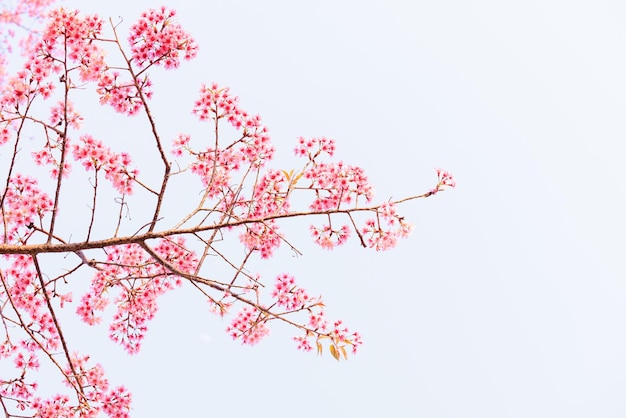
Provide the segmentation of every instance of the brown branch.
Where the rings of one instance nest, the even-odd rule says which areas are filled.
[[[102,240],[88,242],[57,244],[48,244],[14,245],[0,244],[0,254],[27,254],[50,253],[76,252],[91,249],[99,249],[118,245],[139,244],[151,239],[163,238],[178,235],[194,234],[199,232],[212,231],[232,227],[255,223],[262,223],[274,219],[283,219],[318,215],[351,214],[357,212],[361,212],[376,211],[381,205],[367,207],[344,209],[337,209],[322,211],[311,211],[293,212],[271,215],[259,218],[237,220],[211,225],[202,225],[190,228],[172,229],[158,232],[152,231],[131,236],[109,238]],[[419,195],[392,202],[390,203],[404,202],[429,196],[428,192],[425,194]]]
[[[6,218],[4,210],[4,203],[11,179],[11,175],[15,167],[17,157],[19,150],[19,144],[21,136],[21,133],[25,123],[25,116],[20,116],[20,124],[17,130],[16,135],[16,139],[10,164],[6,179],[5,187],[4,192],[0,198],[0,207],[2,211],[4,231],[8,231],[7,230]],[[32,103],[29,99],[27,104],[25,114],[27,113]],[[4,242],[6,243],[7,238],[7,234],[5,232]]]
[[[97,203],[97,195],[98,179],[98,175],[99,169],[96,165],[95,170],[95,177],[93,187],[93,194],[91,216],[87,234],[86,241],[89,241],[94,223]]]
[[[162,145],[161,140],[156,127],[156,123],[149,108],[147,98],[143,92],[138,79],[139,76],[133,71],[131,61],[126,54],[119,40],[116,28],[110,20],[117,46],[127,65],[127,69],[131,76],[135,87],[139,95],[142,104],[146,113],[157,148],[164,165],[164,170],[163,179],[157,200],[152,222],[149,228],[150,232],[154,230],[158,219],[170,175],[171,167]]]
[[[178,269],[158,254],[149,246],[144,241],[138,244],[160,264],[172,273],[179,276],[187,279],[195,284],[199,283],[205,285],[221,292],[228,293],[231,297],[256,309],[270,318],[264,321],[277,319],[295,327],[303,330],[317,334],[318,336],[325,335],[330,336],[308,328],[284,317],[284,315],[307,309],[307,306],[298,310],[279,313],[272,312],[269,309],[242,296],[234,293],[230,293],[226,287],[220,285],[213,281],[201,277],[197,275],[186,273]]]
[[[10,293],[8,285],[1,271],[0,272],[0,280],[2,284],[6,291],[6,295],[8,300],[12,307],[19,321],[19,325],[47,356],[49,360],[53,363],[62,374],[67,377],[63,368],[56,360],[53,356],[43,345],[35,336],[33,332],[29,328],[22,317],[19,310],[16,306]],[[74,387],[74,382],[69,380],[69,377],[68,382],[73,386],[78,393],[80,393],[78,389]]]
[[[49,229],[49,233],[47,243],[51,243],[57,216],[58,207],[60,199],[60,195],[62,180],[64,172],[64,166],[66,154],[67,136],[69,126],[67,110],[69,98],[70,83],[69,78],[69,71],[67,67],[67,36],[64,39],[64,58],[63,62],[64,72],[64,77],[61,79],[64,80],[64,116],[63,114],[64,122],[63,131],[61,135],[61,154],[58,174],[51,220]]]
[[[32,259],[37,273],[37,276],[41,286],[41,291],[44,296],[46,304],[51,315],[56,329],[58,333],[61,344],[70,368],[75,379],[80,396],[84,397],[83,388],[71,358],[60,324],[57,319],[55,311],[52,305],[46,289],[41,270],[36,255],[32,255]]]

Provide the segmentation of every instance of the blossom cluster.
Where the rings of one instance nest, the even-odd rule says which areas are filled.
[[[109,334],[112,340],[120,344],[131,354],[137,353],[147,330],[147,324],[154,316],[158,309],[158,297],[182,284],[181,276],[173,273],[137,244],[109,247],[107,261],[98,266],[98,271],[92,281],[91,288],[83,296],[76,312],[83,321],[91,325],[100,323],[101,318],[96,312],[102,312],[110,302],[109,289],[117,289],[119,293],[114,302],[117,309],[109,328]],[[154,247],[154,252],[176,270],[186,274],[195,272],[198,260],[194,253],[187,249],[183,237],[175,240],[163,239]]]
[[[431,194],[435,194],[447,188],[456,188],[456,182],[453,176],[448,172],[440,168],[436,168],[438,179],[437,185],[430,192]]]
[[[239,98],[230,94],[230,88],[220,88],[217,83],[213,83],[209,86],[203,85],[200,90],[200,98],[196,100],[193,108],[192,113],[197,116],[200,121],[225,119],[236,128],[241,127],[241,116],[243,112],[239,107]]]
[[[192,112],[201,121],[212,120],[217,124],[219,120],[225,119],[235,129],[242,132],[241,136],[231,145],[240,145],[239,150],[241,161],[246,161],[260,167],[273,158],[274,150],[267,128],[261,122],[261,118],[257,115],[253,115],[242,109],[239,105],[239,97],[230,94],[229,88],[220,88],[218,84],[214,83],[209,86],[203,85],[200,90],[200,98],[196,100]]]
[[[110,388],[109,382],[104,376],[104,371],[100,363],[93,366],[88,366],[89,356],[80,356],[75,353],[71,358],[72,366],[67,366],[64,371],[68,377],[66,385],[80,387],[81,401],[75,406],[67,395],[57,394],[47,399],[43,399],[39,397],[34,398],[30,407],[37,412],[37,417],[45,418],[74,417],[77,413],[80,417],[91,418],[97,418],[100,412],[105,412],[109,417],[126,418],[130,417],[129,413],[132,396],[124,386]]]
[[[307,330],[303,335],[298,335],[293,338],[297,345],[298,350],[307,351],[314,350],[310,340],[316,339],[317,353],[321,354],[323,350],[322,340],[326,339],[330,339],[329,351],[338,360],[342,357],[346,359],[348,358],[346,347],[350,349],[352,354],[356,354],[359,348],[363,343],[361,336],[358,332],[351,332],[347,327],[343,326],[343,321],[339,320],[333,322],[332,328],[323,316],[323,311],[321,315],[315,316],[311,314],[311,322],[314,322],[325,332],[321,333],[313,332]]]
[[[241,338],[243,344],[251,345],[255,345],[262,339],[269,334],[269,329],[266,324],[267,318],[262,312],[255,308],[247,306],[242,309],[232,321],[230,325],[226,328],[226,332],[233,337],[233,339]]]
[[[248,306],[242,309],[231,322],[226,329],[233,339],[240,339],[242,344],[255,345],[263,338],[269,334],[268,323],[277,318],[304,312],[308,318],[306,325],[298,326],[305,334],[293,337],[298,349],[305,351],[311,351],[313,347],[311,343],[314,339],[319,355],[323,350],[322,340],[330,340],[329,350],[337,360],[342,356],[347,359],[346,347],[350,348],[353,354],[357,352],[362,342],[359,332],[352,332],[344,326],[342,320],[337,320],[330,322],[326,319],[322,297],[312,297],[301,287],[297,285],[294,277],[286,272],[277,276],[271,295],[274,302],[269,308],[252,307]],[[279,313],[272,310],[273,305],[285,310]]]
[[[132,194],[133,190],[133,181],[138,175],[138,169],[130,169],[131,161],[130,155],[126,153],[117,154],[107,147],[101,141],[94,139],[89,133],[81,136],[78,143],[74,144],[72,148],[74,158],[78,161],[82,163],[86,170],[92,170],[97,172],[102,169],[105,173],[105,178],[110,181],[115,189],[122,194]]]
[[[192,112],[201,121],[212,121],[217,125],[220,120],[226,120],[236,133],[235,137],[229,141],[222,138],[223,134],[215,142],[215,146],[196,150],[191,146],[191,136],[187,134],[179,134],[173,142],[171,151],[174,156],[179,157],[190,155],[193,160],[189,166],[190,170],[198,176],[207,190],[207,196],[211,198],[228,194],[233,181],[233,174],[243,168],[246,163],[259,169],[274,156],[274,149],[267,129],[261,122],[261,118],[257,115],[252,115],[240,108],[238,97],[230,94],[229,88],[221,88],[214,83],[209,86],[203,85],[200,90],[200,98],[196,100]]]
[[[24,239],[32,233],[31,228],[36,224],[41,224],[45,216],[52,211],[53,204],[52,199],[44,192],[39,189],[37,180],[31,177],[23,175],[18,173],[9,180],[7,189],[3,191],[2,195],[4,198],[3,206],[4,226],[3,242],[7,242],[14,243]]]
[[[278,223],[274,219],[265,221],[252,223],[245,226],[245,232],[240,235],[240,240],[247,249],[253,251],[259,251],[261,258],[266,259],[271,257],[276,249],[280,246],[281,240]]]
[[[330,340],[329,350],[333,356],[338,360],[342,357],[347,359],[347,354],[346,347],[350,349],[352,354],[356,354],[362,343],[361,335],[357,332],[351,332],[348,328],[344,326],[342,320],[333,321],[332,325],[324,318],[323,311],[317,314],[310,313],[310,324],[316,328],[314,332],[307,329],[304,334],[293,337],[293,339],[297,344],[297,348],[304,351],[311,351],[313,348],[311,341],[315,339],[318,354],[322,354],[323,348],[322,342],[325,338]]]
[[[0,85],[2,84],[5,78],[9,55],[13,52],[12,43],[17,34],[16,29],[21,28],[28,28],[27,34],[23,37],[19,39],[19,44],[22,55],[26,56],[32,49],[38,32],[29,23],[39,23],[45,16],[46,10],[54,0],[23,0],[11,3],[3,2],[0,17]]]
[[[11,115],[19,116],[21,109],[26,107],[33,99],[39,95],[45,98],[49,98],[54,90],[53,82],[45,81],[42,76],[40,81],[32,75],[34,74],[26,69],[19,72],[8,80],[2,95],[0,97],[0,110],[5,116],[2,118],[5,119],[6,123],[12,121],[7,116]]]
[[[350,236],[351,231],[349,225],[343,225],[338,229],[333,229],[332,224],[324,224],[321,228],[312,224],[310,227],[311,235],[315,243],[324,249],[331,250],[340,245],[344,244]]]
[[[208,196],[212,198],[218,196],[227,191],[232,181],[232,172],[240,169],[241,155],[233,149],[219,150],[209,149],[197,155],[195,161],[190,165],[191,172],[197,175],[201,180],[204,186],[207,187]]]
[[[59,61],[56,57],[65,57],[78,64],[79,74],[81,81],[85,82],[98,80],[100,76],[107,68],[104,50],[93,40],[97,40],[103,29],[103,20],[95,15],[83,16],[77,11],[60,8],[52,11],[42,37],[35,50],[35,59],[30,61],[29,69],[35,74],[40,71],[41,76],[45,76],[49,69],[53,68],[58,71],[62,69],[55,63]]]
[[[197,54],[198,47],[192,37],[175,20],[176,11],[162,7],[158,9],[153,9],[143,12],[139,20],[131,27],[128,39],[131,46],[132,59],[136,61],[140,67],[163,64],[166,69],[177,68],[180,64],[180,56],[187,60],[194,58]]]
[[[69,99],[64,101],[59,101],[56,105],[51,108],[50,120],[50,126],[60,126],[65,123],[70,127],[77,130],[80,129],[83,118],[75,108],[73,103]]]
[[[331,158],[334,154],[336,148],[334,139],[324,137],[307,139],[300,137],[294,151],[296,156],[306,157],[309,161],[303,172],[303,177],[310,180],[309,189],[315,191],[315,198],[309,207],[315,211],[339,210],[342,204],[351,205],[356,205],[361,197],[367,204],[373,197],[373,188],[370,184],[362,168],[345,164],[341,161],[328,163],[319,160],[324,153]]]
[[[261,219],[266,216],[273,215],[286,214],[290,208],[288,198],[288,184],[283,173],[277,170],[267,170],[256,184],[251,199],[245,202],[240,202],[233,206],[244,209],[239,216],[245,219]],[[240,236],[240,240],[247,249],[259,251],[262,258],[269,258],[282,241],[278,223],[272,219],[261,222],[246,224],[245,231]]]
[[[308,159],[312,161],[316,159],[320,154],[324,153],[331,157],[333,156],[336,148],[334,139],[325,137],[307,139],[303,137],[299,137],[297,146],[294,150],[296,156],[301,157],[308,157]]]
[[[395,247],[399,238],[406,238],[411,232],[414,227],[401,216],[397,214],[395,204],[387,202],[379,206],[376,212],[376,218],[371,218],[365,221],[365,226],[361,229],[361,233],[367,238],[367,246],[378,251],[383,251]]]
[[[302,173],[305,179],[309,179],[310,183],[306,189],[313,191],[315,197],[310,206],[311,210],[319,212],[344,210],[358,207],[359,199],[369,203],[373,197],[373,188],[369,182],[362,168],[348,165],[341,162],[326,162],[320,161],[322,154],[332,157],[335,152],[335,144],[333,140],[325,137],[319,138],[307,139],[300,137],[294,153],[301,157],[306,157],[309,161]],[[364,226],[357,231],[364,245],[377,250],[387,250],[393,248],[397,243],[398,239],[408,237],[413,227],[396,213],[395,205],[391,203],[384,203],[377,207],[370,209],[377,217],[365,220]],[[337,228],[330,222],[321,226],[311,225],[310,230],[314,242],[326,249],[332,249],[345,243],[350,236],[351,230],[348,225],[342,225]]]
[[[61,155],[65,149],[69,149],[69,138],[63,136],[61,132],[57,131],[56,137],[48,136],[43,148],[37,151],[31,153],[33,161],[37,165],[48,165],[52,167],[50,171],[51,177],[55,179],[59,176],[59,172],[62,168],[64,178],[68,178],[71,171],[71,166],[68,160],[61,162]],[[60,101],[50,109],[50,126],[55,127],[60,127],[65,124],[72,129],[79,129],[83,120],[82,114],[75,110],[74,104],[69,100],[64,101]]]
[[[75,88],[74,81],[69,77],[70,72],[77,71],[81,82],[96,82],[101,104],[109,105],[118,112],[134,116],[145,106],[144,101],[152,96],[152,82],[144,70],[150,66],[162,64],[166,69],[179,67],[181,58],[190,60],[197,55],[197,46],[192,38],[174,19],[175,12],[164,8],[146,11],[137,23],[131,27],[129,38],[132,48],[132,58],[129,65],[135,64],[140,67],[128,72],[131,77],[125,77],[106,63],[104,50],[99,42],[103,28],[103,20],[97,16],[82,16],[79,12],[61,8],[51,12],[48,22],[40,40],[33,49],[32,55],[21,72],[9,82],[9,91],[0,102],[7,109],[34,98],[37,93],[48,98],[54,89],[54,83],[45,80],[53,74],[61,74],[60,80],[71,88]],[[63,66],[59,64],[67,59],[66,64],[74,64]]]
[[[107,71],[102,74],[98,81],[98,86],[97,91],[100,96],[100,103],[109,105],[119,113],[131,116],[138,114],[144,105],[144,100],[151,98],[153,94],[152,87],[152,83],[149,77],[145,75],[135,81],[129,80],[125,80],[118,71]]]
[[[33,335],[41,336],[42,344],[45,348],[52,350],[58,349],[60,343],[58,331],[55,326],[51,314],[47,309],[46,302],[31,256],[25,255],[8,256],[12,264],[2,272],[4,289],[10,298],[13,309],[20,312],[24,319],[30,318],[30,330]]]
[[[278,276],[271,296],[277,300],[277,305],[284,308],[288,311],[294,311],[302,309],[312,302],[311,298],[303,288],[296,286],[295,279],[292,275],[284,273]]]
[[[356,166],[347,165],[341,162],[331,163],[320,162],[313,165],[304,172],[304,177],[311,181],[309,188],[315,192],[315,200],[310,204],[310,208],[315,211],[323,211],[336,210],[340,209],[342,204],[356,205],[360,197],[366,202],[371,202],[373,195],[373,188],[369,183],[363,169]]]
[[[40,366],[40,356],[44,353],[58,351],[61,344],[60,336],[54,320],[47,306],[47,301],[34,265],[32,256],[23,254],[4,256],[8,266],[0,271],[0,277],[2,284],[0,291],[0,298],[3,302],[2,311],[3,323],[15,323],[19,320],[28,324],[28,332],[19,336],[17,334],[10,338],[6,326],[4,341],[0,341],[0,360],[12,361],[14,368],[15,377],[11,377],[9,371],[4,371],[0,379],[0,398],[12,399],[16,402],[19,408],[23,409],[36,394],[37,382],[31,381],[30,372],[38,370]],[[44,291],[50,292],[51,288]]]

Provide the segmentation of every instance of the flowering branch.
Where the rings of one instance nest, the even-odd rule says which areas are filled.
[[[7,82],[0,98],[0,145],[9,148],[6,177],[0,197],[1,216],[0,311],[4,334],[0,334],[0,363],[14,363],[14,374],[0,376],[0,403],[7,416],[19,416],[11,411],[26,411],[33,416],[96,416],[99,412],[118,417],[129,416],[131,396],[126,387],[111,387],[101,366],[91,364],[89,356],[72,351],[71,337],[64,332],[58,311],[71,306],[87,325],[102,324],[105,313],[113,314],[108,323],[109,338],[131,354],[138,353],[162,295],[184,285],[192,285],[207,301],[210,310],[221,317],[233,314],[225,332],[245,344],[255,345],[268,335],[273,322],[281,322],[297,330],[294,340],[298,349],[323,353],[325,346],[337,361],[359,351],[361,335],[348,329],[341,320],[327,320],[322,296],[311,296],[290,274],[282,273],[271,283],[250,269],[257,259],[270,259],[282,245],[299,252],[282,229],[285,220],[296,218],[323,220],[309,227],[314,242],[327,250],[345,244],[354,232],[361,246],[379,251],[391,249],[411,232],[412,226],[397,212],[403,203],[432,196],[456,185],[452,175],[438,168],[436,186],[425,193],[375,204],[373,189],[363,169],[334,159],[336,146],[332,138],[298,138],[294,151],[301,167],[287,170],[270,167],[275,148],[261,118],[244,110],[230,90],[214,83],[200,86],[199,97],[189,108],[201,127],[201,134],[181,133],[169,143],[159,129],[151,104],[153,86],[149,72],[160,66],[169,71],[198,54],[194,39],[177,23],[175,11],[162,8],[145,12],[129,30],[126,47],[116,26],[109,20],[111,35],[106,35],[107,26],[101,18],[63,9],[54,10],[22,69]],[[141,146],[154,151],[162,163],[162,173],[156,177],[143,156],[113,149],[114,144],[81,129],[86,116],[77,111],[77,89],[95,91],[100,103],[127,117],[146,117],[151,139]],[[72,392],[43,399],[37,396],[35,375],[41,357],[53,363]],[[64,205],[81,200],[88,202],[87,220],[66,218]],[[90,287],[74,305],[72,282],[87,271],[91,277]],[[71,253],[78,258],[63,274],[46,273],[51,259],[68,259]],[[198,195],[176,196],[174,176],[181,176],[188,187],[196,183],[202,189]],[[219,260],[228,273],[222,278],[210,276],[216,269],[206,267],[207,260]],[[244,251],[233,255],[223,242],[231,240],[236,235]],[[132,208],[140,214],[135,221],[124,215]],[[104,53],[112,45],[119,63]],[[33,166],[47,170],[50,177],[40,176]],[[170,222],[173,208],[179,221]],[[33,141],[22,140],[34,130]],[[30,151],[30,159],[16,156]],[[109,225],[107,214],[117,214]],[[106,198],[114,194],[113,206]]]

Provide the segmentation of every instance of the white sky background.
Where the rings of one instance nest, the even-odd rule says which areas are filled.
[[[365,167],[380,200],[423,192],[434,186],[436,165],[453,172],[459,188],[401,209],[415,225],[415,233],[388,254],[365,251],[352,239],[345,248],[329,253],[310,244],[306,223],[293,223],[286,229],[305,256],[294,258],[285,247],[276,259],[255,265],[268,282],[283,271],[293,272],[312,294],[323,293],[330,317],[340,317],[365,336],[362,352],[345,363],[298,352],[290,338],[292,330],[278,327],[259,347],[242,347],[223,332],[227,324],[210,314],[202,298],[187,290],[166,296],[140,355],[131,358],[103,337],[93,351],[108,371],[113,384],[126,384],[133,392],[136,417],[166,416],[381,417],[623,417],[626,413],[626,269],[623,262],[626,207],[624,153],[626,102],[626,6],[617,1],[315,1],[178,1],[166,5],[176,7],[180,20],[200,44],[200,57],[174,72],[155,71],[155,104],[162,128],[172,134],[190,131],[188,115],[201,82],[230,86],[245,109],[262,115],[279,151],[277,168],[296,167],[291,153],[297,136],[329,136],[337,139],[339,159]],[[125,19],[119,29],[123,33],[143,9],[161,4],[148,1],[65,2],[87,11]],[[127,137],[110,139],[103,128],[99,136],[120,149],[147,134],[136,120]],[[96,121],[108,127],[123,123],[118,119]],[[86,340],[93,333],[80,328]]]

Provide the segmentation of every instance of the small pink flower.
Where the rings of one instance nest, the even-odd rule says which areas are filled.
[[[132,194],[133,188],[133,181],[138,174],[138,170],[134,169],[130,169],[131,160],[129,155],[125,153],[117,154],[104,145],[102,142],[95,139],[90,135],[84,135],[80,137],[79,142],[73,145],[73,154],[75,159],[83,164],[86,170],[104,171],[105,178],[109,180],[117,191],[122,194]]]
[[[288,311],[294,311],[303,309],[314,300],[310,297],[309,297],[305,290],[296,286],[294,277],[286,273],[278,276],[272,293],[272,297],[277,299],[277,305],[284,308]]]
[[[226,330],[234,339],[241,338],[243,344],[254,345],[258,343],[263,338],[269,334],[269,330],[261,314],[257,309],[249,307],[245,307],[233,320]]]
[[[454,189],[456,186],[456,182],[452,175],[448,172],[439,168],[436,168],[438,178],[438,182],[435,188],[430,191],[431,194],[435,194],[449,187]]]
[[[310,228],[311,234],[315,242],[323,248],[326,249],[331,250],[340,245],[344,244],[350,236],[350,229],[348,225],[344,225],[339,229],[332,229],[331,225],[324,225],[321,229],[311,224]]]
[[[132,59],[136,61],[138,65],[145,68],[151,65],[162,65],[167,69],[178,68],[181,56],[187,60],[194,58],[197,54],[197,45],[191,37],[175,20],[176,11],[162,7],[158,9],[152,9],[143,13],[138,22],[131,26],[128,39],[132,49]]]

